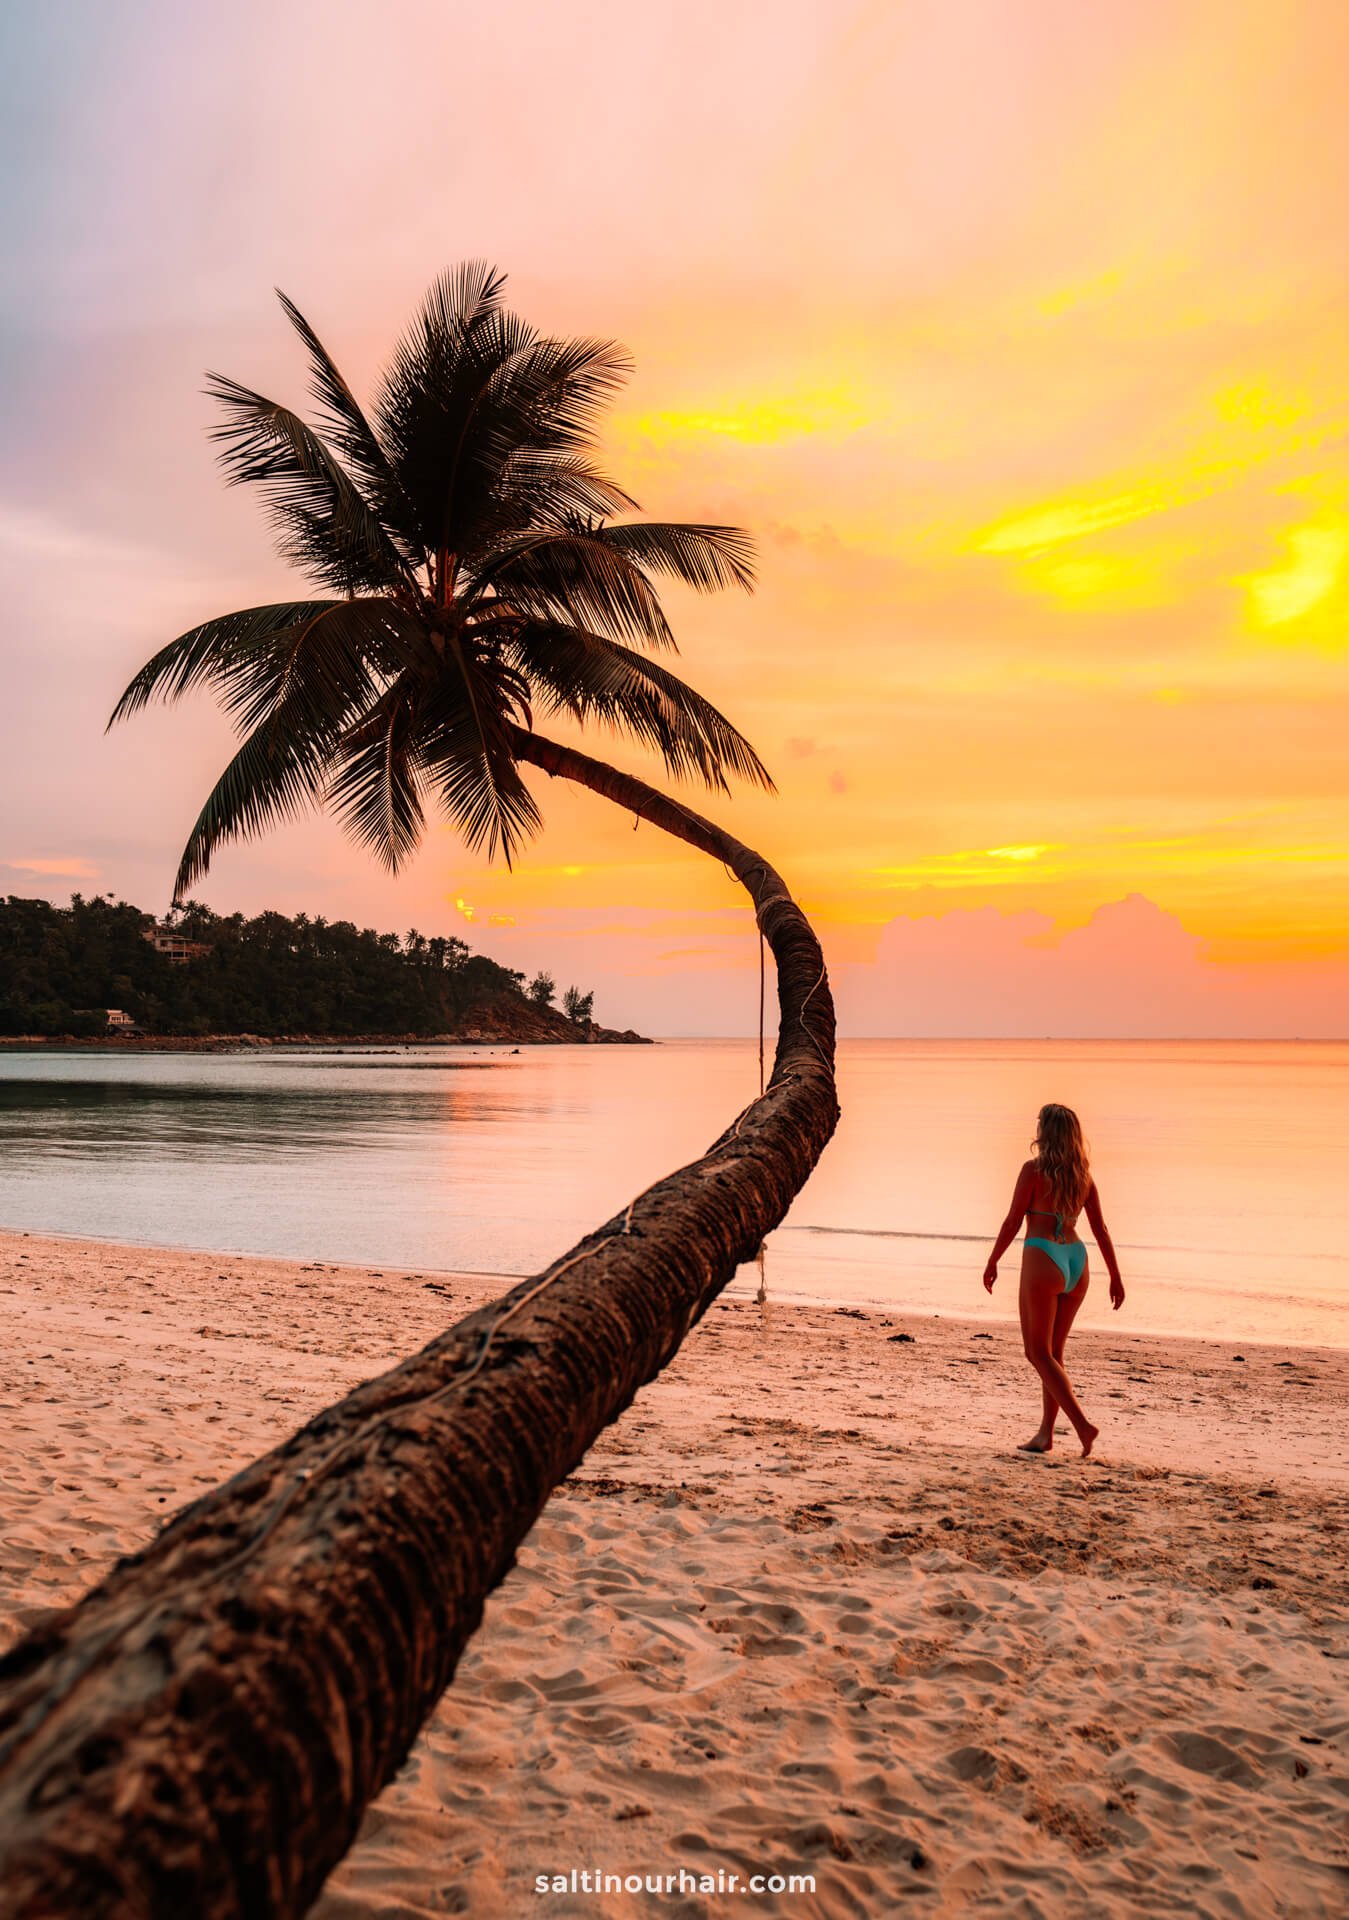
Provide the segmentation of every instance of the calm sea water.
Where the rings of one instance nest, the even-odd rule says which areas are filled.
[[[0,1053],[0,1225],[37,1231],[402,1268],[534,1273],[657,1177],[697,1155],[758,1089],[754,1043],[676,1041],[649,1048],[267,1051],[234,1054]],[[1349,1044],[869,1041],[844,1043],[839,1056],[843,1122],[819,1169],[768,1247],[770,1293],[979,1316],[1015,1313],[1016,1249],[990,1306],[979,1277],[1042,1101],[1060,1099],[1079,1108],[1131,1296],[1120,1325],[1242,1338],[1349,1345]],[[1095,1258],[1086,1321],[1109,1320],[1104,1270]]]

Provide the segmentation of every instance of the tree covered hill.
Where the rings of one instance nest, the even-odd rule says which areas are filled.
[[[0,904],[0,1036],[95,1037],[108,1032],[107,1010],[120,1009],[147,1035],[182,1036],[249,1034],[260,1036],[452,1035],[468,1027],[505,1038],[553,1039],[602,1037],[589,1020],[591,996],[568,990],[569,1018],[551,1005],[552,981],[541,974],[527,995],[522,974],[472,952],[457,938],[379,933],[347,922],[278,914],[220,916],[193,902],[174,914],[172,932],[207,949],[184,962],[157,950],[148,936],[159,930],[153,916],[109,897],[85,898],[76,894],[68,907],[12,896]]]

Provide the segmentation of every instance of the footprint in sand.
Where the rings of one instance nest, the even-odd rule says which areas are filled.
[[[984,1747],[970,1744],[957,1749],[947,1756],[947,1764],[960,1780],[986,1788],[1001,1784],[1007,1780],[1023,1783],[1028,1777],[1025,1769],[1016,1761],[1008,1757],[1001,1757]]]
[[[1188,1770],[1247,1787],[1259,1785],[1260,1775],[1244,1756],[1220,1740],[1196,1730],[1160,1735],[1157,1743],[1160,1749]]]

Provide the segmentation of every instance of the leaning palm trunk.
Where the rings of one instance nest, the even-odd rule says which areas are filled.
[[[521,732],[514,744],[520,758],[586,785],[725,862],[747,888],[779,969],[780,1035],[771,1083],[701,1159],[660,1181],[546,1272],[459,1323],[410,1360],[325,1410],[292,1438],[173,1519],[150,1547],[119,1564],[100,1587],[41,1627],[0,1662],[0,1914],[9,1919],[265,1920],[302,1914],[355,1837],[365,1808],[399,1767],[548,1495],[654,1375],[805,1183],[836,1123],[832,1006],[817,940],[777,874],[746,846],[648,786],[574,751]]]

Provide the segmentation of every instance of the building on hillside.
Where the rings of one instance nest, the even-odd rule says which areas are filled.
[[[192,940],[171,928],[156,925],[143,931],[143,938],[152,944],[155,950],[175,964],[185,964],[208,955],[212,949],[210,944]]]
[[[137,1029],[134,1017],[126,1011],[119,1009],[105,1009],[107,1025],[110,1030],[128,1031]]]

